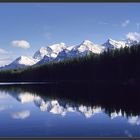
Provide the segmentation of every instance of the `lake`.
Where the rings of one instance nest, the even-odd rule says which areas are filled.
[[[135,105],[129,104],[129,101],[124,100],[124,104],[122,106],[122,99],[119,94],[118,99],[113,99],[113,95],[109,101],[109,98],[104,98],[105,90],[103,96],[103,98],[99,92],[98,95],[95,94],[96,99],[84,98],[84,93],[87,93],[86,96],[89,97],[88,93],[91,92],[91,88],[84,86],[75,86],[78,88],[66,86],[60,86],[45,84],[35,84],[31,83],[25,84],[1,84],[0,87],[0,137],[140,137],[140,121],[139,104],[137,104],[137,100],[135,101]],[[97,100],[99,95],[102,100],[95,101]],[[72,96],[69,96],[71,92]],[[95,96],[90,96],[92,98]],[[76,96],[77,91],[78,95]],[[81,100],[79,99],[81,96]],[[126,106],[126,102],[128,103]],[[79,98],[76,97],[79,96]]]

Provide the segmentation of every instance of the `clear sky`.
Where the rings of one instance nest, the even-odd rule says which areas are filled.
[[[140,31],[140,3],[0,3],[0,65],[7,64],[17,57],[21,55],[30,56],[37,50],[42,46],[46,46],[57,43],[63,42],[69,45],[74,45],[79,44],[86,39],[90,40],[96,44],[103,44],[108,38],[117,39],[115,40],[125,39],[127,34],[130,33],[139,35]]]

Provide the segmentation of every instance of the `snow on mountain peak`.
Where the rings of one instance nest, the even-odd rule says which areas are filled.
[[[109,48],[113,49],[118,48],[125,47],[125,42],[123,41],[117,41],[110,38],[103,44],[101,45],[107,47],[105,48]]]
[[[89,52],[90,51],[94,53],[101,53],[101,52],[103,48],[102,46],[94,44],[94,43],[88,40],[84,40],[80,45],[76,47],[79,52],[83,52],[88,51]]]
[[[13,63],[14,64],[26,65],[31,66],[29,65],[34,65],[36,63],[35,60],[29,57],[23,56],[21,56],[17,58]]]
[[[114,40],[111,38],[110,38],[106,41],[109,42],[116,42],[116,40]]]
[[[54,44],[48,47],[52,49],[53,53],[59,54],[58,53],[60,52],[64,50],[62,49],[66,49],[66,47],[65,43],[62,43],[58,44]]]
[[[41,47],[38,51],[37,50],[33,56],[34,60],[35,59],[41,60],[45,55],[49,56],[52,50],[50,49],[52,48],[46,47]]]
[[[40,53],[44,53],[45,54],[47,52],[46,47],[42,47],[39,49]]]
[[[110,38],[104,43],[105,44],[99,45],[95,44],[89,40],[84,40],[81,44],[72,46],[68,46],[64,43],[62,42],[58,44],[54,44],[46,47],[42,47],[37,51],[35,53],[32,57],[21,56],[19,57],[11,63],[10,64],[0,68],[1,70],[8,69],[19,68],[27,66],[31,66],[35,64],[39,64],[38,65],[53,61],[58,62],[66,59],[71,58],[88,55],[91,52],[97,54],[99,54],[104,51],[108,48],[110,49],[123,48],[126,46],[131,47],[129,46],[135,45],[139,43],[138,38],[139,40],[139,36],[135,33],[136,34],[132,34],[132,33],[128,35],[126,40],[117,41]]]
[[[115,43],[118,41],[111,39],[113,38],[110,38],[105,42],[112,43],[110,44]]]
[[[85,40],[81,43],[85,45],[89,44],[93,44],[94,43],[89,40]]]
[[[76,46],[69,46],[68,45],[67,50],[70,51]]]
[[[130,46],[138,44],[140,41],[136,39],[129,39],[131,38],[125,40],[125,42],[126,46],[130,47]]]
[[[117,41],[110,38],[103,44],[101,45],[105,46],[105,48],[115,49],[116,48],[124,48],[125,46],[130,47],[133,45],[135,45],[139,43],[139,41],[135,38],[127,37],[127,39],[125,40]]]

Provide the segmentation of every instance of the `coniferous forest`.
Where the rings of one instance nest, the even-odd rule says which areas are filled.
[[[127,84],[135,85],[140,83],[140,45],[134,45],[136,46],[122,48],[113,50],[109,49],[100,54],[91,54],[84,57],[79,57],[59,62],[50,62],[43,65],[38,66],[34,66],[22,69],[18,69],[1,71],[0,74],[0,82],[14,82],[19,81],[42,82],[60,82],[73,81],[77,81],[95,83],[101,83],[105,84],[109,83]]]

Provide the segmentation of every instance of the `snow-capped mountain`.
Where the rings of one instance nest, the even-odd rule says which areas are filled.
[[[124,41],[126,46],[131,47],[129,46],[135,45],[139,43],[140,43],[140,41],[132,39],[128,39]]]
[[[102,52],[104,48],[103,46],[94,44],[94,43],[88,40],[84,40],[81,44],[74,47],[71,51],[77,51],[79,53],[83,53],[84,54],[86,52],[90,52],[97,53],[97,54]]]
[[[59,53],[55,59],[54,61],[58,62],[61,61],[66,60],[68,58],[72,57],[71,54],[73,54],[69,51],[71,50],[65,49],[63,51],[59,52]],[[75,54],[75,56],[76,56],[76,55]]]
[[[124,48],[126,44],[124,41],[117,41],[110,38],[103,44],[102,45],[103,47],[104,45],[106,49],[109,48],[109,49],[122,48],[120,47]]]
[[[52,49],[51,56],[51,57],[56,58],[58,54],[62,51],[68,47],[64,44],[66,43],[62,43],[58,44],[55,44],[48,47]]]
[[[36,63],[36,65],[41,65],[47,62],[51,62],[54,61],[54,58],[50,57],[46,55],[41,59],[41,60]]]
[[[84,56],[87,55],[92,52],[93,53],[98,54],[102,52],[103,52],[104,48],[103,46],[94,44],[94,43],[88,40],[84,40],[80,45],[71,46],[69,47],[65,47],[58,52],[60,53],[57,53],[57,55],[55,59],[52,61],[56,61],[56,62],[64,60],[68,58],[72,58],[80,56]],[[47,61],[41,60],[42,63],[42,61],[46,62]],[[46,59],[45,57],[44,59]]]
[[[61,44],[56,44],[49,46],[45,48],[43,48],[43,53],[41,53],[41,50],[37,51],[34,55],[34,58],[37,58],[39,60],[40,58],[40,61],[36,64],[40,64],[38,65],[43,64],[45,64],[43,63],[54,61],[58,61],[58,57],[62,52],[66,50],[69,51],[67,48],[68,47],[64,44],[66,43],[59,43]]]
[[[107,48],[111,49],[115,49],[124,48],[125,46],[130,47],[133,45],[135,45],[139,43],[139,41],[135,40],[129,39],[118,41],[114,40],[110,38],[103,44],[101,45],[105,47],[105,49],[109,49]]]
[[[11,63],[10,64],[0,68],[0,70],[12,69],[21,68],[34,65],[40,65],[49,62],[57,62],[62,61],[66,59],[77,57],[81,57],[87,55],[91,53],[99,54],[108,49],[116,49],[123,48],[126,46],[131,47],[129,46],[135,45],[139,43],[139,41],[134,39],[130,39],[130,38],[125,40],[117,41],[110,38],[104,43],[105,44],[99,45],[95,44],[92,42],[88,40],[84,40],[83,42],[78,45],[70,46],[68,46],[64,43],[54,44],[46,47],[42,47],[38,50],[36,51],[32,57],[22,56],[19,57]]]
[[[21,56],[19,57],[11,63],[10,64],[0,68],[2,70],[12,69],[19,68],[23,68],[29,66],[31,66],[37,63],[37,60],[32,58],[32,57]]]
[[[41,60],[45,57],[43,56],[46,56],[50,58],[56,58],[59,53],[60,52],[64,50],[65,48],[66,50],[66,46],[65,43],[61,43],[59,44],[55,44],[50,46],[44,47],[42,47],[36,52],[35,53],[33,56],[34,59]]]
[[[51,51],[52,51],[51,48],[47,47],[41,47],[38,51],[37,50],[33,56],[33,58],[38,60],[39,61],[45,57],[43,56],[47,56],[50,57]]]

